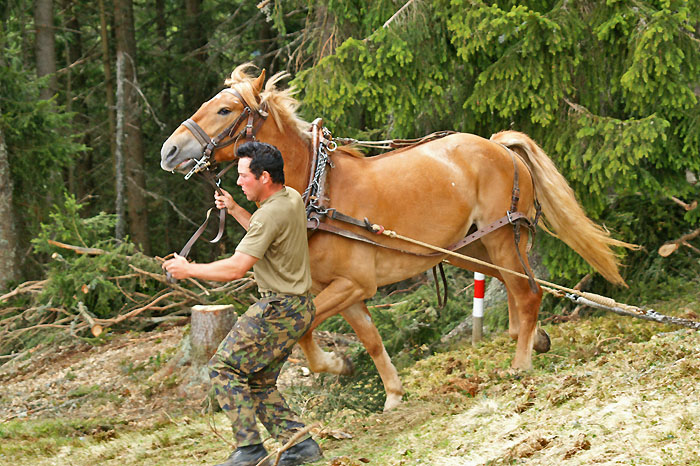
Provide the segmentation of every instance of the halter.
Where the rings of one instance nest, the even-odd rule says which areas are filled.
[[[243,136],[247,139],[255,140],[255,135],[262,123],[266,120],[268,113],[262,109],[255,110],[248,104],[238,91],[231,89],[225,89],[225,92],[229,92],[239,99],[243,105],[244,109],[234,122],[212,139],[195,121],[190,118],[184,121],[181,125],[188,129],[203,147],[202,152],[202,157],[199,159],[195,159],[195,165],[185,176],[186,181],[193,175],[211,167],[212,163],[211,159],[216,149],[222,148],[235,143]],[[236,130],[247,116],[247,124],[238,134],[234,134]],[[228,136],[228,141],[221,143]]]

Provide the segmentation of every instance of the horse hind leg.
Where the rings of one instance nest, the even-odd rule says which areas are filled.
[[[526,278],[515,276],[506,272],[501,272],[500,274],[508,292],[509,300],[509,309],[510,335],[517,339],[516,352],[512,364],[513,369],[527,370],[532,367],[532,350],[534,345],[539,349],[543,349],[547,346],[541,333],[537,332],[537,319],[542,297],[542,290],[538,287],[537,293],[533,293]],[[522,271],[523,267],[517,256],[512,230],[503,228],[488,235],[482,239],[492,261],[495,265],[518,272]],[[529,268],[525,249],[527,242],[527,235],[522,235],[520,244],[521,252],[525,265]]]
[[[352,305],[342,312],[343,316],[351,326],[373,360],[384,385],[386,396],[384,407],[385,412],[394,408],[400,404],[404,392],[402,386],[398,373],[389,356],[383,344],[381,337],[372,320],[369,312],[364,302],[359,302]]]
[[[514,340],[518,340],[520,324],[519,323],[517,305],[512,294],[508,293],[509,325],[509,335]],[[537,326],[532,348],[538,353],[545,353],[549,351],[551,347],[551,342],[549,336],[543,328]]]

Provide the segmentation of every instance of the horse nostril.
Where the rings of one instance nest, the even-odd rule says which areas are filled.
[[[178,151],[178,147],[175,145],[173,145],[170,150],[166,157],[166,158],[170,158],[174,156]]]

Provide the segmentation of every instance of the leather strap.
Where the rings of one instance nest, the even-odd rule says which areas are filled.
[[[448,285],[442,261],[437,266],[433,267],[432,270],[434,280],[436,287],[436,291],[438,306],[441,309],[443,309],[447,303],[448,297]],[[442,281],[444,293],[441,299],[440,291],[440,287],[437,276],[437,270],[439,269]]]

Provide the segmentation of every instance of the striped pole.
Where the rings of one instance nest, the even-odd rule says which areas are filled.
[[[481,273],[475,272],[474,275],[474,293],[472,319],[472,344],[475,345],[482,339],[483,329],[484,294],[485,292],[485,275]]]

